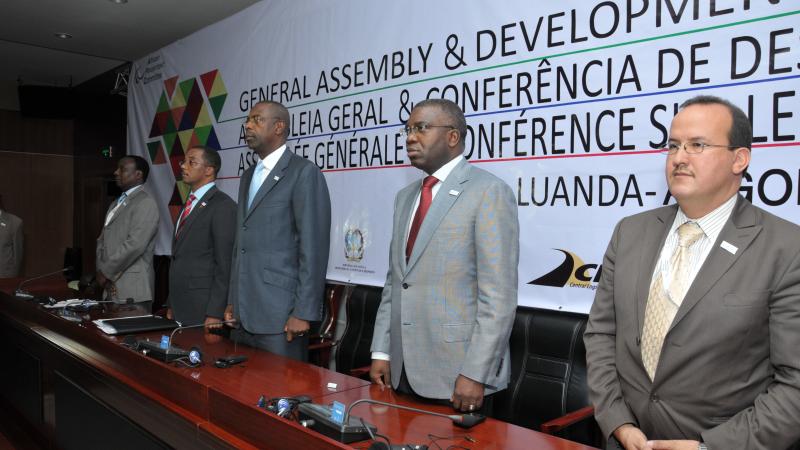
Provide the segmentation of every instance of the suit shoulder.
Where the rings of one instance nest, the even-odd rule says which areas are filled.
[[[503,185],[507,186],[506,182],[494,174],[484,169],[475,166],[469,163],[468,168],[468,174],[471,180],[479,182],[488,185]]]
[[[800,243],[800,225],[799,225],[769,212],[757,206],[751,204],[750,206],[756,215],[758,224],[759,222],[765,230],[768,230],[776,236],[781,236],[782,239],[787,239],[791,237],[795,237],[791,241]]]
[[[156,201],[150,193],[143,189],[141,189],[132,200],[135,201],[144,206],[151,207],[156,207]]]
[[[505,192],[513,197],[514,195],[510,186],[503,180],[494,174],[486,170],[474,166],[470,164],[468,173],[470,178],[470,182],[479,185],[481,190],[498,189]]]
[[[619,221],[620,223],[633,224],[638,224],[649,221],[657,217],[673,216],[673,219],[677,211],[677,204],[672,204],[648,210],[624,217]]]
[[[286,150],[290,155],[290,165],[295,166],[304,171],[309,170],[321,172],[320,168],[314,163],[308,159],[298,155],[292,151],[288,149]]]

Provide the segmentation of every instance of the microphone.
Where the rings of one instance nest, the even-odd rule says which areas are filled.
[[[290,401],[285,398],[282,398],[278,400],[277,405],[278,410],[276,414],[280,417],[285,417],[291,410],[291,406]]]
[[[204,327],[207,325],[204,323],[189,325],[184,326],[179,322],[175,321],[179,326],[174,329],[171,333],[168,340],[168,344],[166,354],[169,355],[172,348],[172,341],[175,333],[180,330],[194,328]],[[224,324],[233,323],[237,320],[229,320],[227,321],[223,321],[217,322],[220,324]]]
[[[74,266],[68,266],[63,268],[56,271],[24,280],[20,283],[15,291],[15,296],[20,298],[29,299],[33,299],[34,295],[22,289],[23,285],[31,281],[59,274],[67,271],[74,270]]]
[[[130,305],[135,303],[134,299],[129,297],[123,302],[118,302],[114,300],[107,300],[99,301],[86,299],[79,303],[65,306],[65,308],[71,311],[78,312],[84,312],[88,311],[93,307],[99,304],[115,303],[122,305]]]
[[[351,410],[357,405],[363,403],[369,403],[381,405],[394,408],[406,410],[423,414],[431,415],[450,419],[453,423],[455,425],[462,428],[470,428],[484,421],[486,417],[480,414],[459,414],[449,415],[426,410],[394,404],[371,399],[361,399],[352,403],[347,409],[343,422],[348,424]]]

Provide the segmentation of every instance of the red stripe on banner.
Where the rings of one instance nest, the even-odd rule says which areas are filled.
[[[552,159],[593,157],[610,156],[624,156],[661,153],[661,150],[646,149],[648,150],[635,150],[622,152],[608,153],[573,154],[533,156],[525,157],[478,160],[470,160],[469,162],[474,164],[483,163],[508,162],[518,161]],[[404,168],[412,167],[409,163],[403,165],[364,167],[329,169],[325,169],[321,171],[325,173],[356,171],[385,169]],[[772,148],[800,146],[800,141],[788,142],[761,144],[755,144],[751,146],[754,148]],[[219,180],[241,178],[238,176],[231,176],[229,177],[218,177]]]

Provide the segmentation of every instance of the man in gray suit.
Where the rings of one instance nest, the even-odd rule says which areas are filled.
[[[106,298],[123,304],[128,298],[132,298],[142,312],[149,312],[152,306],[154,282],[153,253],[159,215],[156,203],[143,188],[149,173],[149,163],[139,156],[125,156],[119,160],[117,169],[114,173],[116,183],[123,192],[119,199],[112,203],[109,207],[101,233],[97,240],[96,257],[96,282],[105,289]]]
[[[605,256],[601,279],[585,332],[590,393],[597,421],[611,444],[629,449],[785,449],[800,439],[800,227],[759,209],[738,194],[742,176],[751,161],[752,130],[747,116],[737,107],[717,97],[701,96],[685,102],[671,124],[665,169],[668,186],[678,204],[627,217],[617,225]]]
[[[222,320],[227,303],[231,261],[236,221],[236,203],[226,194],[216,188],[215,181],[221,166],[221,159],[216,150],[202,146],[196,146],[189,149],[181,163],[182,181],[192,187],[186,202],[179,215],[174,233],[169,279],[169,291],[167,317],[178,321],[185,325],[205,324],[212,327]],[[218,336],[208,335],[207,340],[217,340]]]
[[[2,209],[0,204],[0,278],[13,278],[19,276],[23,257],[23,223],[20,218]]]
[[[237,226],[228,306],[224,319],[238,321],[240,327],[232,332],[232,338],[249,345],[299,360],[307,360],[307,334],[311,321],[320,320],[328,260],[330,225],[330,200],[324,176],[313,163],[293,153],[286,145],[290,127],[288,110],[281,104],[273,102],[258,102],[251,110],[244,124],[246,143],[259,155],[259,161],[245,171],[241,179],[238,199]]]
[[[510,375],[508,343],[517,304],[519,229],[515,197],[507,184],[485,171],[472,166],[462,156],[467,129],[464,115],[457,105],[447,100],[424,100],[414,107],[404,129],[410,163],[428,175],[422,182],[417,181],[401,190],[395,198],[393,229],[388,273],[374,330],[370,379],[381,386],[391,385],[399,392],[451,403],[456,410],[475,411],[482,407],[485,396],[506,388]]]

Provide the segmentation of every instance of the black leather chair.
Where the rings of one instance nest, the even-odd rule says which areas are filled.
[[[498,419],[521,426],[546,432],[590,445],[600,446],[602,437],[593,417],[593,408],[589,406],[586,363],[583,335],[587,320],[587,315],[534,308],[518,307],[510,339],[511,367],[511,377],[509,387],[495,396],[492,415]]]
[[[373,335],[375,320],[381,300],[382,287],[356,286],[346,300],[346,327],[338,343],[335,356],[336,368],[338,372],[362,378],[368,376],[371,359],[370,347]]]
[[[309,362],[321,367],[329,368],[330,355],[333,348],[337,343],[335,339],[336,326],[338,318],[339,307],[342,301],[345,300],[353,286],[338,284],[326,284],[325,297],[323,301],[323,312],[321,321],[315,321],[310,324],[312,332],[309,336]]]

